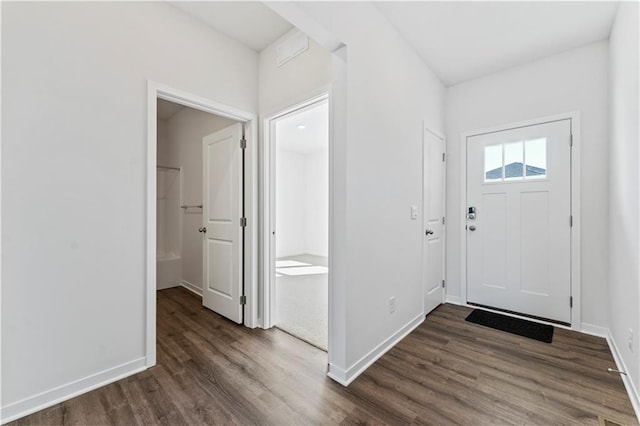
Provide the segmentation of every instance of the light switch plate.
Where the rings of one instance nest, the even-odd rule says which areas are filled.
[[[418,217],[418,207],[415,205],[411,205],[411,218],[412,220],[416,220]]]

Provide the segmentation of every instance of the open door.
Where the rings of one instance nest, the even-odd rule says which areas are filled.
[[[243,323],[242,285],[243,229],[241,219],[243,211],[243,159],[241,143],[242,135],[242,124],[238,123],[203,138],[203,227],[199,230],[204,233],[203,254],[203,305],[237,323]]]
[[[424,204],[423,209],[424,237],[423,262],[425,309],[425,315],[444,302],[444,213],[445,155],[445,141],[425,128],[424,134],[423,159],[423,194]]]

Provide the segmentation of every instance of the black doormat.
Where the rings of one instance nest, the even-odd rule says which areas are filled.
[[[515,318],[495,313],[477,309],[475,309],[466,317],[466,321],[518,335],[548,343],[552,343],[554,328],[553,326],[541,324],[519,318]]]

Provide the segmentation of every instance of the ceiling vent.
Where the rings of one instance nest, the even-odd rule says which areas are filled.
[[[304,33],[296,32],[277,46],[277,66],[280,67],[302,53],[307,50],[309,45],[308,38]]]

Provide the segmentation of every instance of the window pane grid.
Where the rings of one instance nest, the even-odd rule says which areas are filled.
[[[546,138],[539,138],[525,141],[518,141],[501,144],[491,145],[485,146],[484,151],[484,181],[489,182],[518,181],[545,178],[547,177],[547,161]]]

